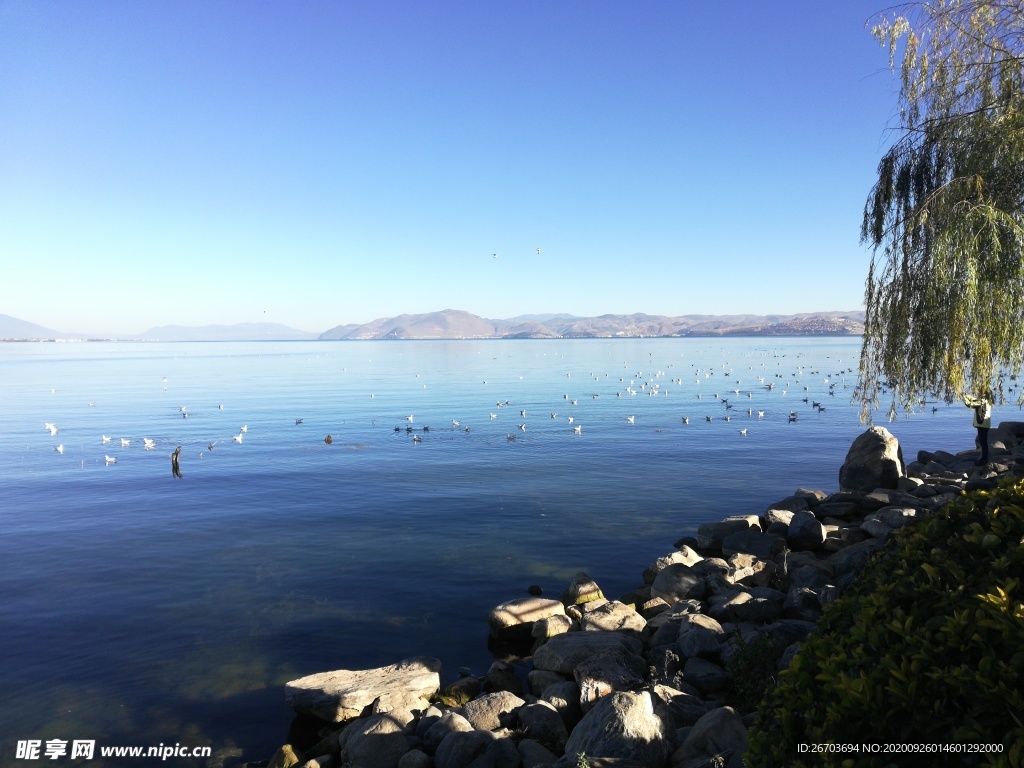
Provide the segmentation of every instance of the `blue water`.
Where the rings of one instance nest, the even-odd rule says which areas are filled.
[[[852,395],[859,339],[688,339],[399,342],[0,344],[0,691],[0,765],[27,765],[13,757],[18,739],[95,739],[98,745],[183,744],[242,749],[245,760],[266,759],[285,738],[291,717],[283,702],[283,682],[315,671],[380,666],[417,653],[440,657],[447,682],[464,665],[481,675],[490,664],[485,616],[491,607],[537,584],[556,597],[577,570],[586,570],[612,597],[638,586],[643,568],[703,521],[755,512],[799,487],[836,491],[838,469],[852,440],[863,430]],[[958,450],[973,448],[969,415],[962,407],[940,405],[888,426],[900,439],[909,461],[920,448]],[[180,444],[182,478],[172,477],[169,453]],[[727,423],[723,397],[735,406]],[[820,414],[803,397],[827,406]]]

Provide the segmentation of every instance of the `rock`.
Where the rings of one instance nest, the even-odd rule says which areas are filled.
[[[547,617],[565,613],[564,606],[560,601],[531,596],[507,601],[495,607],[487,617],[492,637],[501,638],[523,635],[529,637],[534,622]]]
[[[865,520],[861,525],[860,528],[871,536],[879,538],[884,540],[891,533],[893,529],[880,520],[874,519]]]
[[[535,696],[541,696],[547,688],[558,683],[566,682],[566,676],[552,671],[534,669],[527,674],[529,691]]]
[[[369,670],[340,670],[312,675],[285,683],[286,703],[297,711],[313,715],[329,722],[341,722],[369,714],[380,714],[392,712],[408,712],[425,709],[428,705],[428,700],[440,687],[441,661],[431,657],[411,657],[393,665]]]
[[[519,742],[518,747],[522,762],[522,768],[537,768],[544,765],[549,765],[553,763],[557,760],[557,756],[537,741],[532,739],[526,738]]]
[[[568,737],[568,731],[560,714],[554,706],[547,702],[543,701],[521,707],[517,714],[519,724],[529,737],[561,753]]]
[[[752,555],[764,561],[771,561],[781,554],[784,549],[784,542],[775,536],[752,530],[748,530],[728,534],[723,538],[721,546],[722,552],[726,557],[739,553]]]
[[[474,759],[485,751],[489,745],[499,737],[487,730],[473,730],[466,732],[457,732],[449,733],[437,748],[434,758],[435,768],[467,768]]]
[[[473,726],[466,718],[454,711],[447,711],[434,723],[426,731],[422,737],[424,746],[430,751],[435,751],[448,735],[455,732],[469,732],[474,730]]]
[[[534,652],[534,665],[535,669],[552,671],[571,676],[577,664],[591,656],[606,650],[623,649],[637,655],[642,651],[642,642],[629,634],[617,632],[571,632],[553,637]]]
[[[582,753],[588,758],[628,758],[648,768],[664,768],[672,740],[672,734],[666,723],[656,714],[651,694],[644,692],[616,692],[602,698],[584,717],[571,734],[565,748],[565,754],[572,766]]]
[[[654,694],[665,705],[673,720],[673,725],[677,728],[691,726],[701,718],[708,710],[706,703],[700,698],[692,694],[677,690],[668,686],[655,684],[652,689]]]
[[[596,701],[614,691],[633,690],[643,686],[647,665],[643,657],[620,648],[602,651],[579,662],[574,669],[574,676],[580,690],[580,702],[583,712],[587,712]]]
[[[672,756],[672,765],[682,765],[695,758],[721,756],[726,761],[735,754],[742,754],[747,749],[747,731],[739,714],[731,707],[721,707],[710,711],[698,720],[690,730],[682,744]]]
[[[885,427],[871,427],[854,440],[839,473],[839,482],[842,490],[870,492],[877,488],[896,488],[898,479],[905,474],[905,466],[898,441]]]
[[[683,672],[684,681],[694,686],[706,698],[711,695],[722,692],[728,684],[729,677],[724,668],[706,659],[695,657],[687,660]]]
[[[848,546],[829,557],[828,562],[833,567],[837,581],[844,577],[857,574],[862,569],[868,559],[882,543],[877,539],[869,539],[862,542]]]
[[[725,638],[725,632],[720,623],[714,619],[703,614],[691,614],[683,617],[679,626],[677,643],[682,655],[688,658],[698,656],[713,656],[718,655],[720,644]]]
[[[408,752],[399,760],[397,768],[432,768],[433,761],[429,755],[418,749],[413,749]]]
[[[727,607],[727,615],[733,622],[745,622],[768,623],[781,618],[783,611],[783,601],[779,600],[751,596],[748,600],[735,602]]]
[[[800,496],[794,495],[773,504],[769,505],[766,511],[766,514],[774,510],[791,512],[804,511],[810,510],[810,506],[807,498]]]
[[[391,715],[384,714],[371,717],[354,725],[347,738],[342,754],[342,759],[345,765],[351,768],[397,768],[400,759],[410,748],[404,732],[405,723]]]
[[[673,564],[694,565],[703,559],[697,552],[685,544],[676,551],[658,559],[644,570],[643,575],[643,581],[647,584],[651,584],[659,573],[666,567]]]
[[[585,612],[581,624],[581,629],[585,631],[630,631],[638,634],[642,632],[647,622],[633,609],[617,601],[610,601],[593,610]]]
[[[807,511],[795,512],[790,524],[787,535],[787,542],[793,550],[811,550],[820,547],[825,541],[826,533],[824,528],[812,512]]]
[[[556,635],[569,631],[573,628],[574,624],[573,620],[569,616],[562,614],[558,614],[542,619],[534,623],[531,631],[531,635],[535,640],[544,641]]]
[[[704,523],[698,526],[697,535],[698,550],[721,550],[722,539],[728,534],[751,529],[760,530],[759,518],[753,515],[728,517],[719,522]]]
[[[775,524],[781,524],[788,527],[794,513],[793,511],[769,508],[766,512],[764,517],[766,526],[770,527]]]
[[[816,621],[822,615],[822,608],[817,593],[811,589],[804,587],[791,588],[784,603],[782,614],[785,618],[809,621]]]
[[[658,574],[651,586],[651,597],[660,597],[670,604],[680,600],[695,599],[700,600],[705,596],[707,589],[704,576],[694,571],[693,567],[682,564],[674,564],[668,566]]]
[[[497,659],[488,670],[484,678],[483,689],[489,692],[507,691],[520,696],[523,692],[523,685],[514,665]]]
[[[559,714],[568,732],[571,732],[583,717],[580,701],[581,694],[579,686],[572,680],[551,685],[543,693],[541,698],[550,704]]]
[[[297,752],[291,744],[285,744],[277,750],[269,761],[268,768],[292,768],[304,762],[301,753]]]
[[[565,605],[581,605],[595,600],[604,599],[604,595],[598,585],[584,572],[578,572],[561,598],[561,602]]]
[[[465,717],[475,729],[491,731],[503,727],[510,727],[514,719],[514,711],[525,704],[524,700],[506,691],[500,691],[493,693],[486,694],[465,704],[462,708]]]
[[[815,515],[821,519],[832,518],[846,519],[858,514],[860,507],[859,502],[847,501],[828,501],[818,505],[815,509]]]

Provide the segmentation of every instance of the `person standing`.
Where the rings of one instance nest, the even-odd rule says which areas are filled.
[[[966,394],[961,395],[966,406],[973,409],[974,414],[973,425],[977,430],[976,444],[981,448],[981,458],[974,463],[979,466],[989,463],[989,453],[988,436],[991,426],[992,394],[990,390],[986,390],[979,399]]]

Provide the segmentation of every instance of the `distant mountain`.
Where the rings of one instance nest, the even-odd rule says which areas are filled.
[[[0,340],[39,340],[81,338],[76,334],[67,334],[0,313]]]
[[[860,335],[863,331],[864,312],[858,311],[824,312],[787,315],[689,315],[673,317],[642,314],[612,315],[584,318],[567,315],[527,315],[505,320],[488,320],[461,310],[444,310],[439,312],[379,319],[367,324],[338,326],[319,335],[322,340],[517,338],[602,338],[706,336]]]
[[[218,341],[311,340],[317,338],[317,334],[294,329],[284,325],[271,323],[242,323],[230,325],[210,325],[193,327],[173,325],[154,327],[141,334],[140,338],[146,340],[173,341]]]

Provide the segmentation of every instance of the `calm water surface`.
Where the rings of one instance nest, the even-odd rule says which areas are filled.
[[[537,584],[556,597],[576,571],[585,570],[613,597],[638,586],[643,568],[702,522],[763,509],[800,486],[835,491],[839,467],[851,442],[863,429],[851,399],[860,340],[832,339],[703,339],[386,342],[0,344],[0,594],[0,765],[30,765],[14,756],[18,739],[94,739],[100,745],[189,744],[241,750],[245,760],[265,759],[285,739],[291,716],[283,703],[284,682],[327,669],[374,667],[422,653],[441,658],[445,683],[464,665],[481,675],[491,663],[485,619],[491,607]],[[958,450],[974,447],[966,409],[940,405],[888,427],[899,437],[909,461],[920,448]],[[172,477],[169,455],[180,444],[182,478]]]

